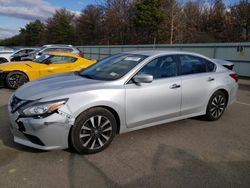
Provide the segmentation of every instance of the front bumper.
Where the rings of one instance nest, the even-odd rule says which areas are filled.
[[[11,108],[8,104],[8,109],[10,121],[10,128],[12,133],[14,137],[14,142],[31,147],[43,150],[64,149],[68,148],[68,136],[70,128],[73,124],[74,120],[66,116],[62,113],[55,113],[45,118],[40,119],[36,119],[31,117],[26,117],[20,118],[19,112],[11,113]]]

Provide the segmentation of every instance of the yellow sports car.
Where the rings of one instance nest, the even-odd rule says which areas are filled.
[[[76,55],[71,53],[57,52],[52,52],[47,54],[44,54],[38,58],[31,61],[14,62],[6,63],[0,65],[0,85],[8,87],[12,89],[15,89],[27,82],[46,76],[60,73],[67,72],[76,71],[87,67],[95,63],[95,60],[89,60]]]

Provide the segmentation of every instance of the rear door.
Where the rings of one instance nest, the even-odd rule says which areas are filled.
[[[200,57],[191,55],[179,55],[179,60],[182,90],[182,98],[181,111],[181,115],[187,115],[195,113],[199,113],[206,108],[207,102],[211,92],[216,86],[216,76],[214,72],[215,66],[212,62]]]
[[[144,83],[140,85],[135,85],[132,81],[125,85],[126,93],[126,116],[127,126],[130,128],[145,125],[152,123],[154,124],[165,120],[179,116],[180,112],[181,96],[181,79],[177,75],[177,62],[175,56],[162,56],[164,57],[159,57],[151,61],[142,68],[137,74],[148,74],[153,75],[154,79],[152,83]]]

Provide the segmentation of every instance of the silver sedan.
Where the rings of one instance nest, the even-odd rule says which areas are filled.
[[[11,128],[15,142],[35,148],[46,150],[67,148],[71,145],[80,153],[96,153],[106,148],[117,133],[123,133],[156,125],[201,115],[206,119],[211,121],[219,119],[223,114],[227,106],[235,101],[238,87],[238,79],[237,74],[217,63],[213,60],[198,54],[185,52],[163,51],[136,51],[112,55],[102,60],[87,69],[81,71],[61,74],[40,79],[26,84],[17,90],[10,98],[8,108],[11,124]]]

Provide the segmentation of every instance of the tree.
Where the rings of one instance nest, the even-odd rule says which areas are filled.
[[[163,10],[161,6],[161,0],[140,0],[135,3],[135,12],[133,20],[135,28],[140,37],[141,42],[144,43],[151,43],[157,39],[161,23],[164,21],[164,14]]]
[[[183,15],[182,10],[182,6],[175,0],[165,0],[161,2],[161,6],[163,10],[164,19],[160,26],[159,37],[159,41],[162,43],[168,43],[172,44],[177,42],[177,40],[180,40],[180,37],[182,33],[183,27],[182,19]]]
[[[76,28],[77,38],[81,45],[88,44],[96,44],[100,43],[101,37],[102,35],[103,37],[103,17],[104,12],[102,7],[100,6],[93,5],[89,5],[82,11],[80,15],[76,20]]]
[[[226,28],[225,23],[225,19],[226,9],[224,4],[222,0],[211,0],[210,5],[207,9],[204,10],[203,15],[203,25],[202,25],[204,33],[205,32],[209,34],[211,38],[209,42],[221,42],[225,41],[224,32]]]
[[[240,41],[250,41],[250,2],[249,4],[247,0],[241,0],[239,4],[232,7],[231,8],[231,14],[233,21],[235,24],[235,31],[234,31],[237,35]]]
[[[20,29],[19,34],[7,39],[0,40],[0,45],[25,45],[30,46],[39,45],[47,43],[62,43],[67,44],[90,45],[106,44],[110,45],[115,44],[137,44],[168,43],[172,44],[177,43],[231,42],[250,41],[250,4],[247,0],[243,0],[231,7],[226,7],[222,0],[191,0],[187,1],[173,0],[104,0],[102,4],[96,5],[90,5],[83,9],[80,15],[73,14],[73,13],[64,9],[57,10],[55,14],[44,23],[38,20],[28,23],[25,27]]]
[[[132,30],[132,19],[131,21],[132,13],[132,5],[133,1],[131,0],[107,0],[103,7],[104,7],[105,12],[104,17],[104,39],[105,43],[112,44],[126,44],[130,42],[131,42],[132,38],[134,38],[134,34]]]
[[[34,22],[31,22],[26,25],[25,28],[21,28],[20,31],[20,39],[23,40],[24,40],[24,44],[28,46],[33,46],[42,44],[44,30],[45,28],[44,24],[39,20],[35,20]]]
[[[75,29],[73,23],[74,18],[74,14],[73,14],[65,9],[59,9],[61,10],[57,10],[53,17],[49,18],[48,18],[46,26],[46,34],[45,32],[47,43],[64,44],[74,44],[75,40]]]
[[[181,30],[182,31],[179,37],[179,41],[182,43],[201,43],[210,42],[214,40],[215,40],[213,36],[210,36],[209,32],[203,28],[208,26],[206,25],[208,18],[209,12],[207,8],[207,7],[202,6],[204,5],[201,0],[196,0],[198,1],[189,1],[183,6],[182,17],[181,16],[183,26]],[[205,26],[202,25],[204,24]]]

